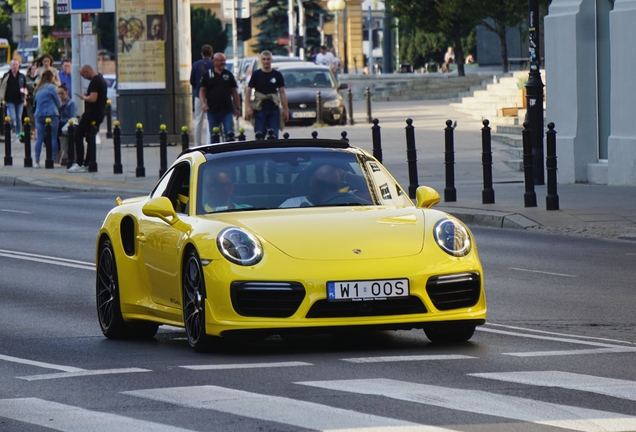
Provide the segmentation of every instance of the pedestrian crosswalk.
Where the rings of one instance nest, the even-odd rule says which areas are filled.
[[[262,430],[278,429],[276,425],[286,425],[291,430],[309,430],[337,432],[446,432],[469,431],[471,426],[495,422],[513,422],[533,424],[536,430],[559,428],[565,430],[592,432],[601,431],[624,432],[636,430],[636,416],[623,413],[581,407],[590,405],[577,393],[567,398],[568,404],[550,402],[493,391],[475,390],[474,379],[499,381],[524,386],[554,387],[568,391],[587,392],[636,402],[636,381],[624,380],[558,371],[514,371],[497,373],[471,373],[464,377],[472,383],[467,389],[381,378],[299,381],[290,384],[297,390],[289,392],[293,397],[214,385],[183,386],[139,389],[121,392],[122,397],[138,398],[147,401],[142,406],[156,403],[175,407],[170,410],[178,416],[182,407],[190,416],[195,411],[197,417],[211,420],[220,415],[234,416],[256,422]],[[86,431],[182,431],[189,430],[152,421],[152,412],[160,408],[147,408],[150,420],[142,420],[121,414],[88,409],[37,398],[16,398],[12,399],[0,399],[0,425],[3,417],[64,432]],[[436,409],[460,411],[464,419],[471,419],[455,424],[438,424],[433,414]],[[405,415],[418,405],[427,407],[427,416]],[[354,409],[343,401],[366,399],[370,402],[356,405],[366,408]],[[200,430],[214,431],[213,422],[208,422],[208,427]],[[387,409],[375,410],[374,405],[380,404]],[[536,395],[536,391],[523,393]]]

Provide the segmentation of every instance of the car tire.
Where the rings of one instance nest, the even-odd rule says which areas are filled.
[[[182,280],[183,302],[183,316],[187,339],[190,346],[197,352],[209,352],[217,348],[220,338],[208,335],[206,331],[205,302],[205,285],[201,261],[197,252],[193,248],[187,254],[184,260]]]
[[[425,328],[424,331],[428,339],[432,342],[442,344],[464,342],[471,339],[475,330],[476,325],[464,324],[457,325],[439,326]]]
[[[110,339],[145,338],[152,338],[156,333],[158,329],[158,324],[142,322],[130,323],[125,322],[122,316],[119,292],[119,286],[116,262],[113,247],[111,241],[107,239],[101,245],[99,249],[98,259],[96,273],[96,304],[99,323],[103,334]]]

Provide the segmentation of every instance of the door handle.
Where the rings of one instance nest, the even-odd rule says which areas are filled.
[[[146,236],[142,233],[141,233],[136,236],[137,240],[142,243],[146,242]]]

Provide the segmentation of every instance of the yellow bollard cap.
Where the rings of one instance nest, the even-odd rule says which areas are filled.
[[[241,127],[241,128],[238,129],[239,133],[242,134],[245,132],[245,129]]]
[[[74,119],[72,118],[68,120],[68,124],[71,125],[75,124],[74,123]]]
[[[218,127],[214,127],[213,130],[214,133],[218,133],[220,132],[220,128]]]
[[[144,126],[140,123],[137,123],[136,126],[137,129],[142,129],[143,127]]]
[[[5,122],[10,122],[10,117],[9,116],[5,116]]]
[[[95,126],[96,125],[96,121],[92,121],[91,124],[91,126]]]
[[[188,132],[188,128],[187,126],[183,126],[181,129],[183,133],[184,133]]]
[[[107,105],[111,105],[111,100],[109,99],[107,99],[106,103]]]
[[[120,123],[118,120],[115,120],[114,122],[114,126],[117,127],[119,127]]]
[[[49,124],[53,121],[49,118],[46,118],[45,120],[46,124]]]
[[[24,123],[30,123],[30,119],[31,118],[27,117],[24,119]]]
[[[161,124],[160,126],[160,130],[162,131],[166,131],[167,128],[165,124]]]

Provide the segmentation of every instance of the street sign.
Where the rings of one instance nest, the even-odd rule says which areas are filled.
[[[51,30],[50,36],[53,38],[61,39],[65,38],[68,39],[72,37],[72,34],[70,29],[53,29],[55,30]]]
[[[39,25],[44,26],[54,26],[53,0],[27,0],[28,25],[35,27]]]
[[[27,13],[13,13],[12,16],[12,37],[13,41],[18,42],[30,42],[32,39],[32,28],[27,23]]]
[[[233,17],[233,11],[235,7],[237,10],[237,18],[246,18],[250,17],[250,4],[249,0],[222,0],[222,18],[231,20]]]
[[[99,13],[104,12],[104,4],[103,0],[68,0],[69,8],[69,13],[73,14],[82,13]]]
[[[57,0],[57,14],[69,14],[68,0]]]

